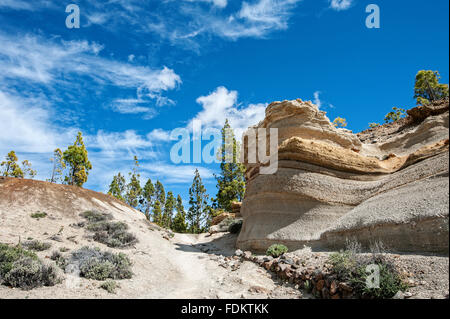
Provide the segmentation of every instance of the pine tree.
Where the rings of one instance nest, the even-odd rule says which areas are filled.
[[[153,205],[155,194],[155,188],[151,180],[152,179],[148,179],[143,189],[142,195],[143,199],[143,208],[144,212],[148,219],[150,219],[150,212]]]
[[[438,71],[422,70],[417,73],[415,81],[414,97],[417,101],[417,104],[426,105],[433,101],[444,99],[449,97],[449,88],[448,84],[444,84],[438,83],[441,77]]]
[[[109,188],[108,194],[113,196],[118,199],[122,201],[125,201],[124,196],[124,190],[125,192],[126,184],[125,177],[119,172],[117,176],[114,176]]]
[[[5,158],[6,160],[0,163],[0,167],[4,167],[2,174],[3,176],[10,177],[23,178],[24,174],[18,163],[17,164],[18,158],[14,151],[10,151]]]
[[[173,220],[172,226],[172,230],[178,233],[184,233],[187,231],[186,218],[186,214],[183,206],[182,199],[180,195],[179,194],[177,198],[176,209],[176,214]]]
[[[53,156],[54,157],[49,160],[53,163],[52,175],[50,181],[52,183],[56,183],[59,181],[63,182],[63,173],[66,166],[63,159],[63,152],[58,148],[54,150]]]
[[[22,160],[22,166],[23,176],[32,179],[36,176],[37,172],[36,171],[32,169],[32,165],[28,160],[24,160],[23,162]]]
[[[166,200],[166,196],[164,187],[162,183],[158,180],[157,181],[155,185],[155,198],[159,201],[160,205],[164,205]],[[163,209],[163,207],[160,208]]]
[[[189,224],[189,231],[192,233],[200,233],[204,231],[208,219],[211,213],[211,208],[208,203],[209,196],[206,194],[206,190],[202,182],[198,169],[196,169],[194,179],[191,187],[189,190],[190,199],[189,201],[190,207],[187,215],[187,219]]]
[[[219,176],[215,175],[217,183],[218,192],[215,201],[215,208],[230,211],[231,209],[231,203],[234,201],[242,201],[245,193],[245,168],[243,164],[239,163],[239,145],[234,135],[234,133],[227,119],[223,128],[222,129],[222,143],[219,156],[221,162],[220,166],[221,172]]]
[[[153,222],[158,225],[162,225],[162,211],[161,206],[159,200],[155,200],[153,207]]]
[[[78,132],[77,138],[73,145],[69,146],[67,150],[63,154],[63,158],[64,162],[69,168],[69,173],[65,178],[65,182],[70,185],[76,185],[80,187],[87,181],[88,177],[88,172],[92,169],[92,165],[88,159],[88,153],[83,142],[82,133]]]
[[[167,196],[164,209],[163,220],[163,227],[167,228],[171,228],[172,222],[172,218],[173,212],[175,208],[176,202],[173,194],[170,190],[167,194]]]
[[[142,189],[140,185],[139,162],[136,155],[135,157],[134,155],[134,160],[135,164],[133,168],[132,172],[129,173],[130,177],[130,181],[127,186],[127,191],[125,197],[127,204],[133,207],[137,208],[141,201]]]

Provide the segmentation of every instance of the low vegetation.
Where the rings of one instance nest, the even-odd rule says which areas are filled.
[[[359,244],[349,244],[345,250],[330,255],[329,261],[332,266],[332,270],[337,276],[339,280],[348,282],[352,287],[354,292],[358,297],[365,298],[373,298],[380,299],[391,298],[399,291],[405,291],[408,287],[403,281],[393,262],[383,252],[384,250],[381,244],[372,245],[370,254],[362,254]],[[375,268],[379,269],[379,283],[378,287],[372,287],[366,283],[371,279],[373,273],[369,270]]]
[[[43,251],[48,250],[51,246],[51,244],[50,243],[42,242],[38,240],[29,240],[25,242],[24,241],[23,246],[30,250],[37,251]]]
[[[100,285],[100,289],[101,288],[105,290],[109,293],[114,294],[116,293],[116,289],[120,287],[118,283],[116,281],[109,279]]]
[[[66,268],[67,264],[67,259],[62,255],[60,251],[54,251],[50,257],[51,260],[55,261],[57,266],[64,270]]]
[[[36,254],[21,247],[20,245],[16,246],[11,246],[3,244],[0,244],[0,283],[7,286],[27,290],[43,286],[53,286],[61,281],[58,277],[56,268],[50,265],[43,264]]]
[[[44,212],[39,212],[39,211],[30,215],[32,218],[39,219],[44,218],[48,215]]]
[[[288,252],[288,248],[284,245],[280,244],[274,244],[269,247],[266,252],[266,255],[271,256],[275,258],[279,257],[284,254]]]
[[[116,254],[95,248],[84,247],[72,253],[67,265],[76,265],[80,272],[80,276],[88,279],[92,279],[102,281],[108,279],[129,279],[133,276],[131,269],[131,262],[127,256],[122,253]]]
[[[137,242],[137,238],[132,234],[128,232],[128,224],[121,222],[116,222],[112,221],[112,215],[108,214],[101,213],[93,211],[87,211],[81,214],[81,216],[87,219],[88,223],[86,227],[87,230],[94,233],[93,238],[96,241],[104,244],[112,248],[125,248],[131,246]]]

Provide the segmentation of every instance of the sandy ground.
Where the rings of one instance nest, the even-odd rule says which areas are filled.
[[[230,255],[233,250],[229,243],[235,240],[235,236],[225,235],[217,235],[210,237],[183,234],[177,235],[169,241],[162,238],[164,232],[149,230],[148,242],[138,244],[136,249],[123,250],[133,261],[133,271],[135,275],[131,280],[119,280],[120,287],[115,294],[110,294],[98,287],[102,282],[80,278],[65,274],[66,279],[60,284],[53,287],[45,287],[26,291],[0,286],[0,298],[92,298],[187,299],[218,298],[222,299],[237,298],[302,298],[302,293],[291,286],[283,283],[261,268],[250,262],[238,262],[238,269],[225,268],[221,266],[220,259]],[[51,263],[46,257],[50,252],[37,253],[42,258]],[[204,252],[205,247],[211,247],[211,253]],[[148,245],[145,249],[142,245]]]
[[[53,252],[63,248],[67,248],[66,256],[83,246],[98,247],[103,250],[125,253],[133,263],[132,270],[134,274],[133,279],[117,281],[120,285],[115,294],[110,294],[99,287],[101,282],[82,278],[61,272],[62,282],[56,286],[38,288],[28,291],[6,287],[0,284],[0,298],[59,298],[147,298],[158,299],[171,298],[190,299],[213,298],[284,298],[296,299],[309,297],[291,285],[283,283],[272,274],[253,263],[234,259],[236,236],[227,233],[208,235],[175,234],[173,238],[167,237],[167,232],[148,222],[143,214],[104,194],[67,186],[34,181],[10,179],[0,179],[0,243],[16,244],[32,238],[53,244],[49,250],[36,253],[46,263],[54,263],[49,257]],[[414,297],[421,298],[442,298],[448,295],[448,275],[449,271],[448,256],[403,255],[398,258],[400,266],[410,273],[415,285],[411,290]],[[94,210],[111,213],[116,221],[121,221],[129,224],[129,231],[138,238],[138,243],[127,249],[111,249],[100,243],[93,241],[85,229],[73,226],[84,220],[79,214],[87,210]],[[304,251],[297,252],[313,267],[322,265],[329,253]],[[46,211],[47,217],[40,219],[33,219],[30,215],[38,211]]]

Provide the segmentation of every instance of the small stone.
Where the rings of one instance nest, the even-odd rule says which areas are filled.
[[[394,296],[392,299],[404,299],[405,297],[404,293],[402,291],[398,291]]]
[[[242,250],[239,249],[235,251],[235,256],[241,257],[242,255],[243,257],[243,253],[244,254]]]
[[[349,292],[351,292],[353,289],[350,285],[344,282],[340,282],[342,283],[339,283],[339,288],[344,291]]]
[[[316,284],[316,288],[318,291],[322,291],[323,287],[324,289],[325,281],[323,280],[319,280]]]
[[[331,295],[335,295],[337,291],[338,287],[337,282],[333,280],[331,283],[330,287],[330,291]]]
[[[248,291],[252,293],[264,294],[268,294],[270,291],[267,289],[263,287],[257,286],[253,286],[249,288]]]

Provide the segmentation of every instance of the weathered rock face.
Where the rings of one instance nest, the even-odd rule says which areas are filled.
[[[259,175],[259,165],[247,165],[247,191],[241,210],[245,221],[237,243],[240,249],[264,250],[273,243],[283,243],[291,249],[302,248],[304,244],[316,247],[344,247],[346,239],[355,238],[364,245],[380,240],[392,250],[448,252],[449,233],[448,228],[449,189],[448,175],[449,155],[448,136],[449,122],[448,101],[433,110],[416,108],[410,113],[415,115],[396,123],[384,126],[356,135],[347,130],[335,128],[324,113],[311,103],[296,100],[272,103],[268,106],[265,118],[256,128],[279,128],[279,156],[278,171],[272,175]]]

